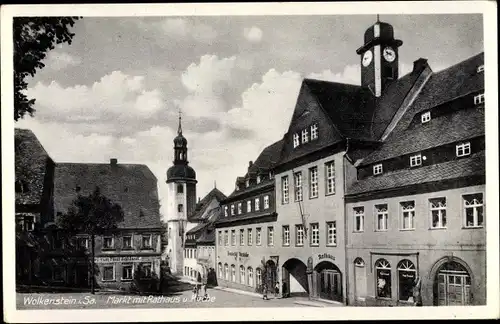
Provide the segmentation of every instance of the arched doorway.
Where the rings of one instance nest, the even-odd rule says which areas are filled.
[[[355,294],[355,299],[361,301],[365,300],[365,298],[367,294],[367,285],[366,268],[364,260],[359,257],[354,260],[354,262]]]
[[[439,266],[438,270],[436,272],[434,280],[434,305],[441,306],[470,305],[472,304],[471,286],[472,280],[470,273],[466,267],[457,261],[448,261]]]
[[[320,298],[343,302],[342,283],[342,277],[340,269],[334,264],[328,261],[323,261],[318,263],[314,269],[314,273],[316,278],[316,293]]]
[[[277,267],[275,262],[271,260],[268,260],[265,264],[265,270],[263,280],[265,280],[266,284],[267,284],[267,288],[269,292],[274,291],[275,286],[277,281]]]
[[[295,258],[291,258],[284,263],[282,267],[282,285],[281,289],[283,297],[298,296],[308,296],[308,290],[307,268],[305,264],[300,260]]]

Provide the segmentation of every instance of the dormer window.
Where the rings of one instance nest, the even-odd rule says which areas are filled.
[[[480,65],[479,65],[477,69],[477,73],[485,72],[484,71],[484,64]]]
[[[314,140],[318,138],[318,126],[317,124],[313,124],[311,127],[311,140]]]
[[[262,176],[258,175],[256,181],[258,185],[261,181],[261,177]]]
[[[273,179],[273,174],[271,170],[269,173],[269,179]]]
[[[300,143],[299,139],[299,135],[297,133],[293,135],[293,142],[294,148],[298,147]]]
[[[226,218],[228,215],[228,206],[224,206],[224,214]]]
[[[245,183],[246,187],[249,187],[250,183],[249,179],[247,179]]]
[[[250,200],[248,200],[247,203],[247,212],[251,212],[252,201]]]
[[[308,135],[309,137],[308,131],[309,130],[306,129],[302,130],[302,142],[303,144],[308,142],[309,138]]]
[[[382,164],[378,164],[373,166],[373,175],[377,175],[382,174],[383,171]]]
[[[238,203],[238,214],[241,214],[242,212],[242,203]]]
[[[234,215],[235,210],[235,206],[233,205],[231,205],[231,215]]]
[[[421,118],[422,125],[424,123],[430,122],[429,121],[431,120],[431,115],[430,111],[429,111],[422,113]]]
[[[475,96],[474,97],[474,104],[477,105],[484,103],[485,99],[484,97],[484,93],[480,93],[482,94],[479,94]]]
[[[471,154],[471,149],[470,142],[464,142],[466,143],[461,143],[456,145],[456,156],[459,157],[467,156]]]
[[[410,157],[410,167],[414,167],[422,165],[422,158],[421,154],[417,154]]]

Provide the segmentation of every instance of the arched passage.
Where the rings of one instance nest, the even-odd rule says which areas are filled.
[[[268,291],[274,291],[275,286],[277,281],[277,267],[275,262],[269,259],[266,263],[265,272],[265,277],[262,279],[266,281]]]
[[[308,283],[306,270],[307,268],[305,264],[300,260],[295,258],[291,258],[284,263],[282,267],[282,284],[281,291],[283,292],[283,296],[288,297],[286,296],[308,295]]]
[[[343,302],[342,275],[341,271],[336,265],[329,261],[323,261],[318,263],[314,269],[315,283],[316,291],[315,295],[323,299],[335,300],[336,301]]]
[[[434,305],[441,306],[468,305],[472,305],[472,294],[471,290],[473,278],[470,269],[466,263],[457,258],[443,258],[436,263],[431,271],[431,275],[433,280],[433,293]]]

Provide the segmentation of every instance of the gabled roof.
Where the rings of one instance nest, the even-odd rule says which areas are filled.
[[[209,219],[212,214],[207,213],[207,209],[210,204],[214,199],[219,202],[226,198],[226,197],[221,191],[214,187],[206,196],[197,203],[195,209],[191,215],[188,215],[188,220],[193,222],[198,221],[202,219]]]
[[[124,219],[117,227],[122,228],[161,228],[157,183],[157,179],[146,165],[134,164],[117,164],[71,163],[58,163],[55,168],[54,187],[54,202],[55,212],[65,212],[71,205],[78,194],[88,195],[98,186],[104,196],[121,206],[124,212]]]
[[[53,162],[35,135],[31,130],[15,128],[15,180],[24,183],[26,191],[20,192],[16,192],[16,205],[25,204],[40,204],[44,190],[44,180],[49,168],[53,167]]]
[[[476,73],[477,67],[485,61],[482,53],[440,72],[432,74],[413,104],[401,118],[395,128],[380,147],[362,161],[361,166],[370,164],[413,152],[417,152],[422,150],[485,134],[484,112],[470,104],[471,108],[457,111],[434,118],[426,124],[422,124],[414,118],[418,113],[434,108],[438,109],[445,103],[477,91],[484,89],[484,73]]]
[[[485,152],[481,151],[473,154],[469,157],[449,161],[442,163],[425,166],[414,169],[402,169],[392,172],[385,173],[381,175],[356,181],[351,187],[347,189],[347,195],[352,195],[375,191],[408,186],[412,185],[451,179],[463,178],[480,175],[485,175]]]

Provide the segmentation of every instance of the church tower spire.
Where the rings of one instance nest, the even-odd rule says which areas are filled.
[[[182,135],[181,116],[182,118],[181,114],[181,110],[179,108],[179,117],[178,132],[177,131],[178,135]]]

